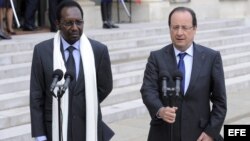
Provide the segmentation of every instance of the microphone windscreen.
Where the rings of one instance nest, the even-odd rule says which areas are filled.
[[[159,76],[160,78],[167,77],[165,78],[169,79],[169,75],[170,76],[168,72],[169,71],[160,71]]]
[[[53,73],[53,78],[58,77],[58,81],[60,81],[62,79],[63,75],[63,71],[59,69],[56,69]]]
[[[178,77],[181,81],[183,77],[182,72],[181,72],[178,70],[176,70],[173,74],[173,78],[175,81]]]
[[[68,78],[69,76],[71,81],[74,79],[74,73],[71,71],[67,71],[64,76],[64,79]]]

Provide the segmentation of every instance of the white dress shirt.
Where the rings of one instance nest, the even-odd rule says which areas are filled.
[[[187,53],[185,57],[184,56],[185,70],[185,81],[184,92],[184,96],[186,92],[190,82],[191,77],[191,73],[193,64],[193,44],[184,52]],[[174,48],[175,56],[177,61],[177,65],[179,61],[179,57],[178,54],[181,53],[185,53],[180,51],[175,47]]]

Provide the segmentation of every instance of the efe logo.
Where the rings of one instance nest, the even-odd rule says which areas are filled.
[[[228,129],[228,136],[246,136],[246,129]]]
[[[238,139],[240,141],[249,141],[250,139],[249,140],[250,136],[250,125],[224,125],[224,139],[225,141],[229,141],[229,140],[231,141],[232,139],[234,140]]]

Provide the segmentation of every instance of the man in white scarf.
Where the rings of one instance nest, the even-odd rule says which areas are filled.
[[[80,5],[74,1],[65,1],[60,4],[57,9],[57,23],[58,31],[53,39],[46,40],[36,45],[34,49],[31,72],[30,89],[30,105],[31,115],[32,137],[35,137],[39,141],[59,141],[58,104],[58,98],[51,96],[59,91],[57,86],[52,93],[50,90],[50,86],[52,82],[53,71],[58,69],[62,70],[64,74],[73,68],[67,67],[66,63],[70,55],[67,47],[73,47],[73,58],[75,66],[73,70],[74,82],[72,81],[68,88],[65,92],[61,99],[61,126],[62,124],[61,137],[63,141],[109,141],[115,133],[103,122],[101,113],[100,104],[108,95],[112,89],[112,75],[109,54],[106,45],[94,40],[87,38],[83,32],[83,27],[84,23],[83,18],[83,12]],[[65,82],[64,78],[56,84],[63,85]]]

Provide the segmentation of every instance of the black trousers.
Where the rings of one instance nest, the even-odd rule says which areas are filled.
[[[101,2],[101,9],[102,21],[105,22],[111,23],[112,17],[111,19],[112,13],[112,2]]]
[[[38,9],[39,3],[41,1],[37,0],[26,0],[25,13],[24,21],[24,25],[22,26],[27,27],[31,27],[31,28],[35,27],[35,14]]]
[[[49,14],[50,28],[51,31],[56,31],[57,30],[55,22],[56,20],[56,12],[57,6],[58,6],[60,2],[65,1],[63,0],[49,0]]]

